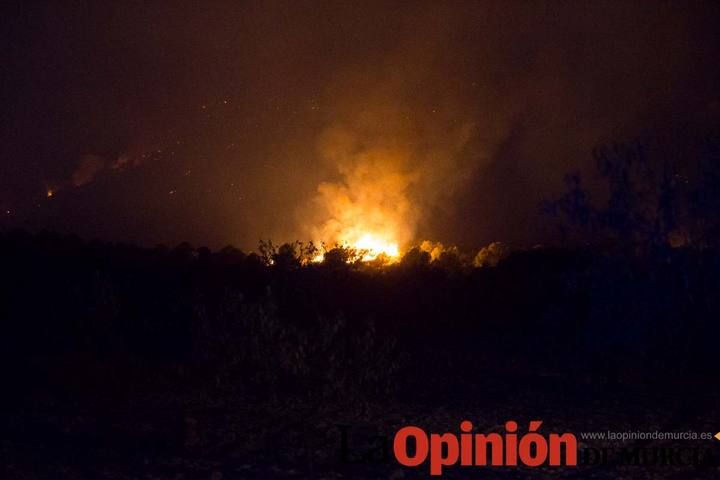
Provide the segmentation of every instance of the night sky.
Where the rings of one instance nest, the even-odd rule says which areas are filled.
[[[477,246],[495,240],[527,245],[548,240],[553,233],[538,213],[539,201],[559,193],[566,172],[578,169],[591,179],[591,148],[603,142],[637,139],[663,151],[688,132],[717,131],[720,117],[720,3],[651,1],[491,2],[305,2],[301,1],[207,2],[3,2],[0,30],[2,118],[0,132],[0,228],[46,229],[115,241],[174,245],[183,241],[217,248],[229,244],[251,250],[262,237],[280,241],[335,236],[355,218],[394,225],[392,232],[402,244],[426,239]]]

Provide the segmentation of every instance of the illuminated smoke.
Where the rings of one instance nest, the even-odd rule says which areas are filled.
[[[491,157],[511,126],[512,109],[494,107],[493,115],[478,120],[477,107],[467,103],[467,96],[476,86],[458,77],[449,77],[442,74],[449,66],[446,54],[455,30],[463,21],[462,17],[441,9],[410,16],[397,36],[397,43],[379,55],[373,65],[352,66],[335,74],[322,101],[326,127],[319,135],[319,154],[329,174],[318,185],[314,199],[300,213],[301,231],[315,241],[344,244],[357,248],[367,246],[376,253],[403,253],[409,245],[419,243],[421,231],[431,220],[436,209],[449,209],[455,195]],[[417,41],[417,31],[435,40],[430,44]],[[493,92],[487,92],[488,98],[494,98]]]
[[[438,202],[447,199],[475,167],[479,156],[469,156],[466,150],[475,132],[474,122],[448,121],[441,115],[432,115],[432,109],[424,115],[418,115],[400,104],[388,106],[392,101],[367,95],[365,105],[344,103],[337,111],[340,120],[319,137],[319,154],[330,170],[329,179],[320,183],[309,206],[301,211],[300,216],[304,229],[313,241],[344,245],[367,251],[364,260],[371,260],[381,253],[395,260],[416,238],[418,228],[424,217]]]
[[[321,183],[317,188],[317,195],[312,204],[312,223],[309,233],[314,240],[334,244],[348,245],[360,249],[369,250],[370,258],[382,253],[397,257],[400,245],[411,240],[419,212],[409,199],[409,189],[416,176],[410,169],[408,153],[396,147],[378,142],[374,145],[366,147],[360,138],[341,127],[325,133],[320,148],[322,157],[335,166],[340,177],[338,181]]]
[[[312,206],[313,217],[318,221],[312,225],[310,235],[314,240],[342,244],[371,251],[367,258],[372,260],[379,252],[396,258],[402,248],[413,242],[424,210],[431,207],[434,201],[453,188],[450,184],[459,183],[456,157],[470,138],[471,129],[462,126],[459,132],[449,132],[443,142],[428,144],[422,141],[414,141],[399,129],[391,133],[364,129],[335,128],[326,132],[321,143],[321,156],[334,166],[340,178],[333,182],[324,182],[319,185]]]

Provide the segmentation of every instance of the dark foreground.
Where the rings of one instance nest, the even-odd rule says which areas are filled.
[[[591,459],[578,467],[538,468],[453,467],[445,469],[446,478],[714,478],[720,474],[720,442],[715,440],[631,441],[583,440],[580,433],[613,431],[716,432],[720,429],[720,401],[716,357],[720,312],[720,255],[679,249],[632,254],[544,249],[515,253],[493,268],[471,268],[458,261],[433,264],[411,259],[383,270],[337,264],[302,267],[291,261],[266,265],[262,258],[231,250],[215,253],[183,247],[169,250],[80,242],[72,238],[14,233],[0,237],[3,270],[0,301],[3,386],[0,447],[2,478],[214,479],[275,478],[427,478],[429,467],[403,468],[393,459],[390,441],[401,426],[416,424],[431,432],[457,432],[460,421],[470,419],[480,432],[499,431],[506,420],[516,420],[524,432],[530,420],[543,420],[542,432],[575,432],[582,451],[636,449],[646,455],[644,466],[611,454],[606,462]],[[698,450],[698,463],[685,453],[686,466],[663,459],[663,452]]]

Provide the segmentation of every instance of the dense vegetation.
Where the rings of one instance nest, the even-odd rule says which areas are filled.
[[[467,383],[500,373],[599,375],[598,379],[617,380],[622,372],[651,377],[713,370],[710,360],[718,330],[720,258],[714,250],[662,249],[643,256],[610,254],[588,249],[541,248],[514,252],[494,267],[475,267],[458,261],[433,261],[413,250],[398,264],[382,267],[331,261],[303,266],[295,256],[270,263],[260,256],[227,249],[215,253],[182,245],[174,249],[148,249],[97,242],[85,243],[73,237],[15,232],[0,236],[2,263],[2,355],[9,375],[31,386],[53,369],[75,384],[83,374],[98,375],[100,384],[161,378],[188,389],[198,384],[260,392],[301,390],[334,395],[417,392],[413,382]],[[101,372],[112,369],[111,378]]]

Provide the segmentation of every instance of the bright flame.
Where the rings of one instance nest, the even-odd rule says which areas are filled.
[[[401,142],[379,139],[376,143],[364,139],[364,135],[356,135],[350,130],[340,127],[326,131],[320,145],[321,155],[336,169],[339,176],[332,181],[321,182],[309,208],[302,210],[302,221],[308,228],[309,237],[317,242],[354,249],[362,261],[381,261],[385,263],[392,263],[400,259],[400,247],[411,242],[419,216],[419,208],[411,199],[410,188],[419,179],[419,173],[411,168],[412,151]]]
[[[54,191],[52,189],[48,189],[47,192],[47,197],[50,198],[54,196]]]
[[[380,238],[370,233],[365,233],[355,242],[350,246],[364,252],[362,259],[364,261],[372,261],[382,254],[394,260],[400,257],[398,243]]]
[[[372,233],[365,233],[360,235],[358,239],[354,241],[341,241],[340,245],[357,251],[362,254],[361,261],[366,262],[375,260],[379,257],[385,257],[386,263],[393,263],[399,260],[400,256],[400,250],[397,242],[390,240],[386,240]],[[310,260],[314,263],[318,263],[324,261],[324,253],[319,253]]]

